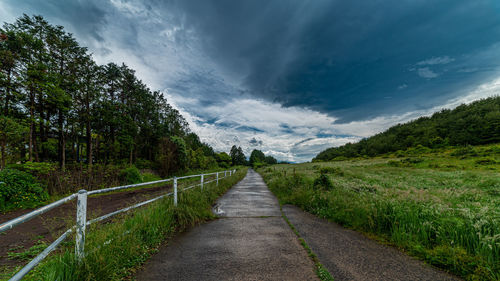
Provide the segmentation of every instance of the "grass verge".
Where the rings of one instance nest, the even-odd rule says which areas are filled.
[[[280,204],[280,211],[281,209],[282,216],[288,225],[292,230],[298,238],[299,241],[304,248],[307,252],[309,257],[311,258],[314,263],[316,267],[316,273],[321,281],[333,281],[334,279],[331,275],[321,263],[318,258],[317,256],[308,245],[294,226],[289,220],[283,212]]]
[[[475,166],[475,159],[459,159],[445,155],[427,155],[424,160],[396,167],[391,163],[396,160],[378,158],[322,163],[312,163],[293,165],[281,165],[259,169],[267,185],[278,198],[281,204],[292,204],[319,217],[328,219],[344,226],[364,233],[395,246],[420,259],[469,280],[500,280],[500,199],[498,191],[500,186],[500,178],[496,172],[498,163],[486,169],[482,166]],[[465,168],[442,168],[441,163],[460,162]]]
[[[70,239],[52,256],[46,260],[27,275],[24,280],[117,280],[130,279],[138,268],[153,254],[157,251],[159,246],[169,238],[189,227],[214,218],[211,209],[213,203],[231,187],[243,178],[246,173],[246,168],[242,168],[233,176],[219,181],[218,187],[214,183],[206,184],[203,190],[196,188],[179,193],[178,206],[174,207],[170,196],[133,212],[114,219],[112,223],[92,225],[88,228],[85,247],[86,256],[82,262],[78,263],[75,258],[74,251],[74,239]]]

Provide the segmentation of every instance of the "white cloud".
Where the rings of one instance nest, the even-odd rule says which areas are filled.
[[[440,75],[434,72],[430,69],[427,67],[423,67],[425,68],[419,68],[418,71],[418,75],[421,77],[430,79],[435,78],[439,76]]]
[[[407,84],[403,84],[398,86],[398,90],[402,90],[407,88],[409,86]]]
[[[254,99],[233,99],[224,104],[213,105],[205,107],[202,113],[196,111],[200,109],[196,100],[180,99],[169,93],[166,98],[174,102],[174,106],[180,110],[190,124],[192,130],[200,136],[201,140],[213,146],[216,151],[229,151],[232,145],[242,146],[247,157],[256,146],[249,145],[258,142],[258,149],[281,160],[296,162],[308,161],[318,153],[326,148],[352,142],[358,141],[361,137],[353,136],[336,136],[344,133],[333,124],[336,119],[325,114],[310,110],[296,107],[282,107],[278,104]],[[214,117],[217,121],[210,124],[205,122]],[[330,137],[316,137],[319,135],[325,135]],[[312,139],[304,142],[300,142],[306,139]],[[241,126],[247,129],[240,130]],[[182,100],[182,106],[178,102]],[[202,118],[198,115],[207,116]]]
[[[454,61],[455,61],[455,59],[448,56],[444,56],[440,57],[433,57],[416,63],[416,65],[422,66],[429,65],[442,65],[450,63]]]

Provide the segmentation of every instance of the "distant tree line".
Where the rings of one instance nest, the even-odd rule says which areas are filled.
[[[374,156],[406,149],[420,145],[425,147],[436,148],[450,146],[480,145],[500,142],[500,95],[480,100],[467,105],[463,104],[452,110],[446,109],[439,112],[435,113],[430,117],[422,117],[410,122],[394,126],[383,132],[355,143],[349,143],[343,146],[330,148],[323,151],[316,156],[312,161],[328,161],[340,157],[345,157]]]
[[[201,142],[197,135],[189,130],[188,124],[181,114],[168,103],[161,92],[151,90],[135,76],[135,71],[123,64],[110,63],[98,66],[86,48],[80,46],[72,35],[66,32],[62,26],[53,26],[40,16],[23,15],[12,24],[6,23],[0,29],[0,169],[11,163],[30,161],[35,162],[57,162],[62,171],[68,164],[77,163],[84,164],[91,168],[93,164],[125,164],[148,163],[162,171],[163,176],[184,169],[206,169],[220,165],[224,167],[240,162],[240,155],[236,162],[225,153],[218,154],[208,145]]]
[[[278,162],[274,157],[270,156],[266,156],[262,151],[255,149],[251,152],[251,154],[249,160],[249,162],[250,166],[257,167],[265,165],[270,165],[277,164]]]

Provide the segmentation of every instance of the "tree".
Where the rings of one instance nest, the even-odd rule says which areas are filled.
[[[26,132],[26,128],[21,124],[17,121],[4,115],[0,115],[0,170],[6,167],[6,155],[7,149],[9,146],[11,151],[17,147],[19,142],[23,139],[23,136]]]
[[[241,147],[236,147],[234,144],[232,148],[231,147],[230,155],[232,160],[232,164],[235,165],[246,165],[246,158]]]
[[[216,154],[216,160],[219,166],[224,168],[228,168],[231,166],[232,160],[231,156],[230,156],[225,152],[221,152]]]
[[[107,164],[120,163],[134,164],[137,160],[144,159],[162,167],[166,174],[186,169],[216,166],[216,155],[211,147],[190,130],[187,122],[179,112],[169,104],[161,92],[151,90],[137,78],[135,71],[124,64],[109,63],[103,66],[97,65],[86,48],[79,45],[75,38],[61,27],[49,24],[43,17],[23,15],[12,24],[5,23],[0,30],[0,114],[2,122],[0,130],[1,166],[10,161],[42,161],[59,162],[61,170],[65,168],[67,162],[80,162],[84,156],[90,170],[94,162]],[[238,163],[244,163],[245,158],[240,147],[235,158]],[[27,138],[18,138],[20,132],[25,132]]]
[[[251,153],[249,160],[250,165],[252,166],[256,163],[265,163],[265,158],[266,158],[265,154],[261,151],[256,149],[254,149]]]

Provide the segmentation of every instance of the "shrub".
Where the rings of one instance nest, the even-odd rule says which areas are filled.
[[[320,176],[315,179],[313,185],[315,189],[320,189],[331,190],[333,189],[333,185],[330,180],[328,176],[325,174],[321,174]]]
[[[332,174],[340,176],[344,176],[344,173],[342,169],[338,167],[326,167],[322,168],[318,171],[322,174]]]
[[[5,183],[0,185],[0,210],[3,211],[18,208],[31,208],[39,205],[48,199],[48,195],[41,184],[37,182],[33,176],[25,172],[8,168],[0,171],[0,181]]]
[[[147,182],[161,180],[162,178],[155,174],[150,172],[146,172],[142,174],[142,180],[143,182]]]
[[[255,162],[253,164],[253,169],[257,169],[262,167],[266,165],[265,163]]]
[[[492,165],[497,164],[496,160],[495,160],[491,158],[483,158],[475,160],[475,163],[478,165]]]
[[[125,169],[120,172],[120,178],[124,184],[133,184],[142,182],[142,177],[139,170],[134,166],[132,166]]]
[[[151,169],[155,167],[153,162],[148,160],[139,158],[139,159],[136,160],[134,164],[138,169]]]
[[[465,158],[469,156],[476,156],[478,155],[476,150],[474,147],[470,146],[465,146],[457,149],[450,154],[452,156],[460,156],[463,158]]]

